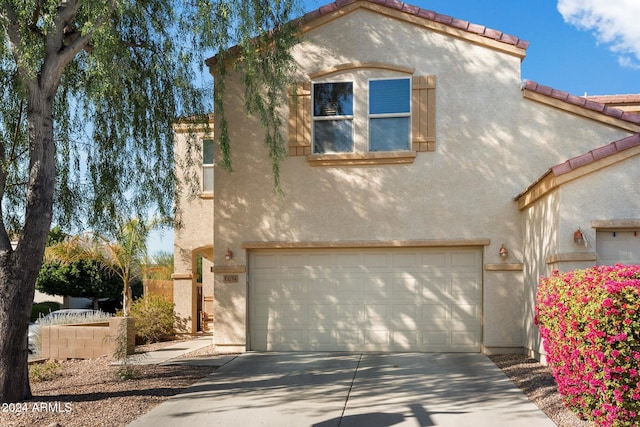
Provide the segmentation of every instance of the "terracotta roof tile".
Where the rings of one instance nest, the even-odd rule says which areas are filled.
[[[503,33],[500,31],[492,29],[487,28],[486,30],[485,28],[484,36],[495,40],[500,40],[502,36]]]
[[[321,7],[304,15],[302,20],[307,22],[318,18],[357,1],[367,1],[385,6],[412,15],[423,18],[485,37],[525,50],[529,47],[529,43],[514,36],[505,34],[497,30],[490,29],[483,26],[471,23],[445,15],[404,3],[398,0],[336,0],[335,2]]]
[[[629,148],[639,145],[640,145],[640,134],[636,134],[631,136],[614,142],[617,151],[622,151]]]
[[[617,94],[615,95],[608,95],[590,96],[586,96],[586,99],[600,103],[605,104],[615,104],[636,103],[640,103],[640,94]]]
[[[576,169],[590,164],[602,159],[636,146],[640,146],[640,134],[635,134],[590,151],[587,153],[577,156],[557,165],[553,166],[550,170],[556,177],[570,172]]]
[[[615,145],[616,144],[608,144],[606,145],[592,150],[592,152],[594,160],[598,160],[607,157],[616,153],[617,153],[617,149]]]
[[[632,123],[640,125],[640,114],[627,112],[620,109],[596,102],[594,97],[588,98],[567,94],[569,93],[561,91],[530,81],[525,81],[522,87],[523,89],[566,102],[566,103],[594,111]]]
[[[457,28],[467,31],[467,30],[469,26],[469,22],[464,20],[456,19],[454,18],[451,23],[451,26]]]

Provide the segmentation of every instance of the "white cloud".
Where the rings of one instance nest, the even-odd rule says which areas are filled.
[[[607,44],[612,51],[619,55],[619,62],[622,66],[640,68],[640,1],[636,0],[558,0],[558,9],[565,21],[581,29],[594,32],[599,43]]]

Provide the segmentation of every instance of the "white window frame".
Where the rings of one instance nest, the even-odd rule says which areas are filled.
[[[367,81],[367,106],[366,110],[367,118],[367,138],[368,142],[367,149],[368,152],[384,152],[383,150],[373,151],[371,149],[371,139],[372,135],[371,130],[371,119],[382,118],[408,118],[408,127],[407,138],[405,148],[401,149],[395,149],[389,151],[407,151],[411,150],[412,132],[412,109],[413,107],[411,87],[412,89],[412,76],[403,77],[397,76],[394,77],[369,78]],[[409,85],[409,111],[405,113],[395,113],[373,114],[370,113],[371,94],[370,87],[370,83],[373,81],[381,81],[384,80],[407,80]]]
[[[327,80],[313,81],[311,85],[311,117],[312,121],[311,126],[311,146],[313,154],[338,154],[352,153],[356,151],[354,134],[355,132],[355,107],[356,87],[355,80]],[[329,84],[331,83],[351,83],[352,87],[352,104],[353,114],[349,115],[321,116],[315,116],[315,87],[319,84]],[[347,120],[351,121],[351,142],[352,150],[349,152],[332,152],[332,151],[320,153],[315,151],[316,146],[315,139],[315,123],[322,121],[345,121]]]
[[[215,151],[215,143],[213,139],[208,138],[202,140],[202,193],[213,193],[214,189],[214,179]],[[206,141],[212,144],[212,154],[214,158],[212,163],[205,163],[204,154],[204,147]],[[206,171],[210,171],[211,180],[210,184],[210,188],[208,188],[208,183],[206,177],[207,176]]]

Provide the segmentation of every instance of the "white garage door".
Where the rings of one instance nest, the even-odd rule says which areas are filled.
[[[287,250],[253,251],[250,255],[249,317],[249,345],[252,350],[281,351],[410,351],[433,352],[480,352],[482,336],[482,253],[480,248],[413,248],[415,249]]]
[[[640,232],[632,231],[598,231],[596,236],[597,246],[598,265],[633,264],[640,264]]]

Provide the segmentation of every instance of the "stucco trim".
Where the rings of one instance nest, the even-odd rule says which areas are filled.
[[[589,261],[589,262],[597,260],[597,254],[594,252],[572,252],[568,253],[560,253],[552,255],[546,258],[545,261],[547,264],[551,264],[563,262],[582,262]]]
[[[562,100],[526,89],[522,91],[524,98],[573,114],[592,120],[620,129],[636,133],[640,132],[640,125],[615,117],[592,110],[587,109],[581,106],[575,105]]]
[[[378,62],[350,62],[326,68],[309,74],[310,80],[313,80],[328,76],[332,74],[354,69],[379,69],[399,72],[409,74],[414,74],[416,68],[412,67]]]
[[[218,274],[238,274],[245,273],[246,271],[246,266],[244,265],[238,266],[216,266],[212,267],[212,272]]]
[[[640,219],[619,219],[615,220],[595,220],[591,221],[591,228],[597,229],[602,231],[609,229],[616,230],[627,229],[636,230],[640,229]]]
[[[416,156],[416,151],[400,151],[396,152],[374,152],[352,153],[326,154],[307,155],[307,160],[311,166],[344,166],[367,165],[392,164],[406,164],[413,163]]]
[[[444,239],[422,240],[402,240],[380,241],[359,240],[349,241],[301,241],[297,242],[291,241],[274,241],[270,242],[264,241],[249,241],[242,244],[242,249],[325,249],[374,248],[391,248],[396,247],[400,248],[411,247],[439,247],[472,246],[488,246],[490,243],[490,239],[482,238],[477,239]]]
[[[518,271],[522,272],[524,269],[524,263],[511,263],[497,264],[489,263],[484,265],[485,271]]]
[[[173,131],[178,134],[183,133],[204,133],[213,136],[214,128],[214,118],[213,113],[210,113],[205,116],[198,116],[183,118],[179,119],[172,123]]]
[[[201,199],[206,200],[214,199],[214,195],[213,192],[201,192],[199,195],[200,200]]]
[[[193,278],[193,274],[191,273],[175,273],[171,275],[171,278],[174,280],[190,280]]]

